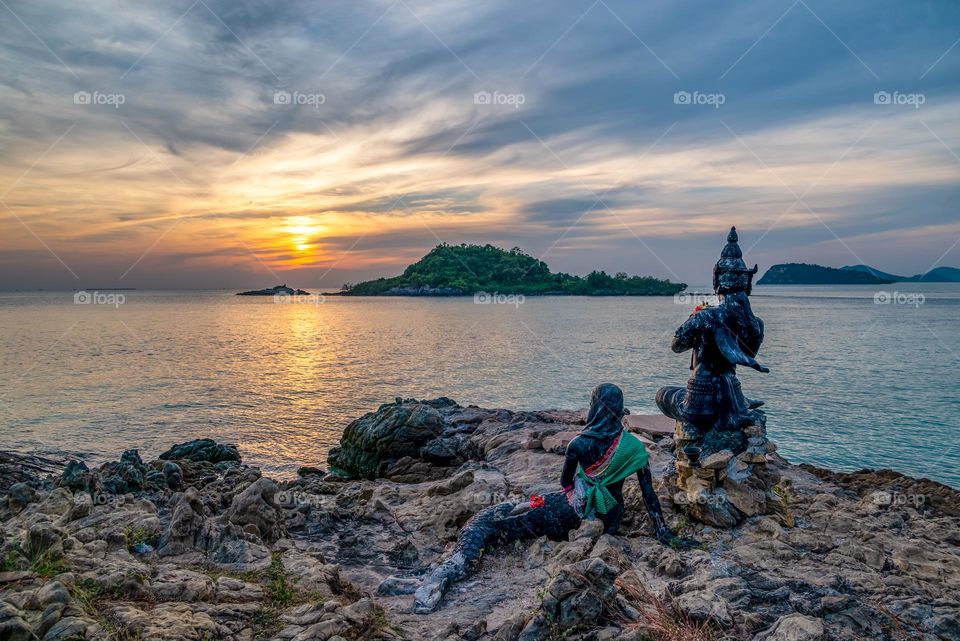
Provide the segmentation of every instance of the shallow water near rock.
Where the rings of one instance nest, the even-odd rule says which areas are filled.
[[[669,351],[670,336],[697,302],[692,298],[528,298],[519,305],[475,304],[473,299],[338,298],[279,304],[268,298],[235,297],[232,292],[178,292],[130,291],[121,305],[74,305],[72,292],[0,293],[0,440],[11,450],[85,452],[94,460],[116,459],[126,448],[139,447],[145,456],[155,456],[172,444],[203,436],[238,444],[245,460],[279,477],[290,477],[300,465],[321,465],[348,421],[396,396],[426,398],[445,395],[465,404],[522,409],[585,407],[594,384],[607,380],[623,387],[628,407],[638,413],[656,413],[654,394],[659,385],[683,383],[688,375],[689,358]],[[876,304],[876,287],[756,287],[753,309],[767,323],[767,340],[758,359],[773,370],[767,376],[747,370],[741,377],[748,396],[767,400],[770,435],[787,459],[839,469],[886,467],[960,487],[960,410],[958,360],[960,353],[960,285],[902,283],[885,287],[889,294],[924,294],[923,304],[908,304],[904,295]]]

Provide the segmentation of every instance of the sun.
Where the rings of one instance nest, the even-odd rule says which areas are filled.
[[[291,237],[290,242],[292,247],[299,252],[305,252],[310,250],[313,246],[311,242],[312,238],[321,233],[327,229],[322,225],[317,224],[312,218],[305,216],[294,216],[286,219],[283,231]]]

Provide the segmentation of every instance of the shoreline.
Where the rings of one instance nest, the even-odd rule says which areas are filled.
[[[114,638],[339,641],[343,639],[511,641],[544,641],[564,635],[575,640],[661,638],[667,624],[692,636],[698,630],[745,641],[852,639],[900,640],[907,629],[925,639],[960,639],[960,604],[952,587],[960,578],[960,494],[947,486],[886,471],[838,473],[768,455],[788,499],[789,514],[752,517],[728,531],[693,523],[664,488],[673,463],[670,437],[663,428],[631,427],[648,443],[656,487],[671,526],[702,543],[699,549],[679,551],[655,542],[634,481],[624,490],[629,514],[617,536],[603,535],[590,520],[563,541],[534,539],[487,551],[472,578],[454,585],[437,611],[414,615],[410,588],[446,554],[467,519],[489,505],[554,491],[566,439],[581,426],[579,411],[517,411],[462,406],[443,398],[427,401],[397,399],[347,425],[336,461],[355,466],[364,478],[349,478],[314,468],[289,481],[275,481],[243,463],[235,447],[197,440],[174,447],[148,463],[132,452],[89,471],[71,463],[64,474],[42,461],[34,471],[0,461],[0,524],[5,566],[0,573],[0,602],[5,630],[51,638]]]

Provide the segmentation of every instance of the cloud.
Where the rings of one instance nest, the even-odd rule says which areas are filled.
[[[937,235],[912,232],[949,225],[960,170],[959,55],[952,50],[960,8],[945,1],[922,7],[892,2],[687,3],[610,1],[593,5],[493,2],[266,3],[252,0],[78,6],[55,0],[43,6],[12,2],[9,7],[39,38],[10,16],[0,24],[0,181],[0,199],[17,215],[0,218],[0,250],[21,264],[42,265],[36,285],[70,284],[73,279],[23,224],[55,249],[70,246],[68,265],[77,273],[124,269],[153,246],[129,277],[170,286],[192,284],[218,260],[234,269],[244,259],[255,272],[261,255],[274,271],[339,268],[358,274],[396,270],[438,241],[494,242],[546,253],[554,269],[589,270],[599,247],[619,269],[694,280],[703,269],[693,250],[713,253],[714,237],[733,221],[761,239],[754,251],[763,258],[789,254],[800,261],[821,242],[845,252],[842,236],[858,255],[871,255],[869,243],[899,231],[911,238],[898,257],[899,271],[915,272],[939,246]],[[311,240],[312,254],[295,251],[285,220],[306,215],[325,230]],[[875,93],[924,96],[924,105],[875,104]],[[76,92],[90,93],[90,104],[76,104]]]

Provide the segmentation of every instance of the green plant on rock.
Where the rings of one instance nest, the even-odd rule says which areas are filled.
[[[795,526],[795,519],[790,506],[793,496],[789,489],[779,485],[773,486],[773,491],[781,500],[781,505],[778,510],[781,514],[785,525],[791,528]]]
[[[12,571],[23,570],[25,566],[20,556],[15,549],[8,549],[0,558],[0,572]]]
[[[124,535],[126,539],[128,551],[133,552],[136,546],[140,544],[146,544],[155,546],[158,541],[158,536],[154,533],[142,526],[135,528],[131,526],[124,529]]]
[[[31,565],[29,570],[40,576],[46,578],[52,577],[67,571],[68,567],[64,559],[49,552],[44,552],[37,556]]]
[[[266,588],[270,602],[276,607],[282,608],[286,607],[292,603],[296,596],[296,592],[291,582],[288,582],[280,553],[274,552],[272,555],[271,562],[265,573],[267,581]]]

